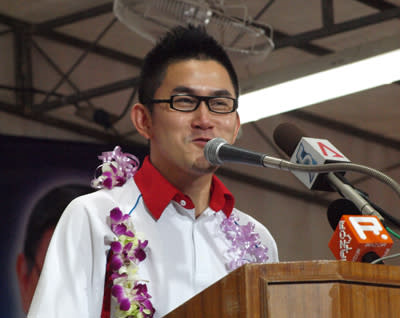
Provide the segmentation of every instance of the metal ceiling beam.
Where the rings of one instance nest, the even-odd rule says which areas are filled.
[[[33,105],[33,95],[32,91],[33,85],[32,56],[32,46],[31,39],[30,35],[25,32],[23,28],[17,27],[14,32],[14,64],[15,82],[16,90],[15,94],[16,100],[16,105],[21,105],[27,112],[31,109]]]
[[[52,30],[52,29],[66,25],[71,24],[87,19],[113,12],[113,3],[107,3],[102,5],[101,5],[68,15],[44,22],[39,24],[33,25],[31,29],[33,34],[66,44],[75,47],[85,50],[91,47],[91,52],[125,63],[132,65],[136,67],[141,67],[142,63],[142,60],[134,56],[129,55],[113,49],[102,46],[98,44],[94,45],[89,41],[87,41]]]
[[[305,52],[309,53],[313,55],[320,56],[326,55],[334,52],[334,51],[321,46],[310,43],[304,43],[297,45],[293,46]],[[289,37],[291,36],[283,32],[276,29],[274,29],[274,39],[275,37],[274,43],[278,42],[282,39]]]
[[[307,121],[317,125],[354,136],[369,142],[373,142],[377,144],[382,145],[386,147],[391,148],[397,151],[400,149],[400,141],[392,138],[363,129],[335,120],[322,116],[318,115],[302,110],[296,110],[291,112],[287,113],[288,116]]]
[[[366,5],[370,7],[372,7],[379,10],[384,10],[396,8],[397,6],[387,1],[383,0],[355,0]]]
[[[24,21],[17,19],[11,17],[0,13],[0,22],[15,29],[18,28],[22,28],[28,33],[61,43],[84,50],[92,46],[92,42],[84,40],[68,35],[42,27],[38,27]],[[91,48],[91,52],[114,60],[140,68],[142,64],[142,59],[128,54],[123,53],[119,51],[97,44]],[[56,25],[54,22],[52,24]]]
[[[60,17],[40,23],[33,26],[38,31],[45,29],[52,29],[66,25],[71,24],[87,19],[96,17],[105,14],[113,12],[113,2],[86,9],[79,12],[75,12],[75,13]]]
[[[49,55],[47,55],[45,51],[34,41],[32,41],[32,45],[38,52],[42,57],[55,71],[55,72],[63,78],[65,77],[65,80],[69,85],[75,92],[75,94],[80,94],[81,92],[79,88],[72,80],[65,76],[65,74],[61,69],[53,60]],[[86,101],[88,105],[94,108],[94,106],[89,100],[87,101]],[[45,92],[45,96],[49,96],[49,92]],[[51,92],[51,96],[54,96],[55,92]]]
[[[118,81],[113,83],[83,91],[78,94],[75,94],[64,97],[57,101],[49,102],[33,106],[33,111],[36,113],[49,111],[58,108],[68,105],[77,103],[81,101],[96,97],[103,96],[109,94],[129,88],[135,87],[138,83],[138,77],[133,77],[127,79]]]
[[[90,47],[83,51],[76,60],[61,77],[61,79],[52,88],[42,103],[47,103],[49,97],[52,93],[56,92],[59,87],[63,84],[80,64],[81,64],[91,51],[92,48],[97,45],[100,40],[105,36],[115,23],[118,19],[114,17],[110,22],[98,35],[92,43]]]
[[[310,43],[306,43],[301,45],[295,46],[297,48],[311,54],[319,56],[325,55],[333,52],[333,51],[320,46],[315,45]],[[253,17],[254,21],[258,21],[260,17],[264,14],[275,1],[276,0],[269,0],[269,2],[265,4],[263,8]],[[288,36],[289,35],[285,33],[274,28],[273,30],[274,38],[277,39],[284,38]],[[332,0],[327,0],[330,1]]]
[[[322,22],[324,27],[329,27],[334,24],[334,17],[333,0],[321,0],[322,18]]]
[[[382,22],[400,16],[400,12],[399,8],[395,6],[378,14],[368,16],[331,26],[331,28],[325,28],[287,37],[282,33],[276,32],[278,36],[276,42],[277,49],[291,45],[299,48],[309,50],[310,54],[321,55],[325,55],[331,51],[308,42],[312,40],[376,23]],[[82,49],[86,49],[93,43],[58,32],[50,30],[45,30],[45,28],[53,28],[80,21],[84,19],[104,14],[112,10],[112,4],[107,4],[90,9],[59,18],[54,19],[34,26],[23,21],[0,14],[0,23],[3,23],[13,28],[19,27],[28,28],[36,35],[43,37]],[[134,79],[119,81],[119,82],[88,90],[79,94],[68,96],[59,100],[42,105],[37,108],[38,112],[42,111],[46,111],[66,105],[75,103],[86,99],[104,95],[120,90],[131,87],[136,79]],[[118,51],[97,45],[92,52],[138,67],[141,66],[142,60],[138,58],[122,53]],[[360,2],[377,3],[383,1],[365,0],[359,0]],[[128,84],[126,81],[133,81]],[[328,10],[325,14],[329,15]]]
[[[323,28],[302,33],[285,38],[275,41],[275,46],[277,49],[290,46],[294,46],[303,44],[315,40],[325,37],[331,36],[340,33],[353,30],[393,19],[400,17],[400,8],[396,7],[396,8],[385,10],[379,13],[373,14],[367,16],[337,24],[334,24],[328,28]]]
[[[6,112],[10,114],[15,115],[20,117],[38,122],[61,129],[64,129],[76,133],[91,137],[101,141],[115,144],[124,145],[135,147],[142,147],[146,145],[138,143],[121,136],[118,136],[107,133],[103,131],[87,127],[77,124],[56,118],[47,114],[39,113],[26,113],[20,110],[20,107],[16,107],[16,105],[11,104],[0,101],[0,111]]]
[[[23,21],[9,16],[4,14],[0,13],[0,23],[1,23],[13,28],[20,27],[26,27],[30,26],[30,24]]]
[[[2,36],[10,33],[13,32],[11,29],[6,29],[8,30],[0,31],[0,38]]]
[[[142,59],[128,54],[123,53],[117,50],[112,49],[98,44],[93,46],[92,42],[84,40],[68,35],[58,32],[50,30],[42,30],[39,32],[33,34],[39,36],[40,36],[60,43],[81,49],[85,50],[91,46],[91,52],[114,60],[140,68],[142,64]]]
[[[30,35],[26,31],[29,26],[29,24],[21,20],[0,13],[0,23],[7,25],[11,29],[6,31],[13,33],[14,41],[14,67],[15,89],[15,103],[18,105],[23,105],[23,107],[28,108],[32,107],[33,101],[32,86],[33,88],[32,77],[32,61],[31,54]]]

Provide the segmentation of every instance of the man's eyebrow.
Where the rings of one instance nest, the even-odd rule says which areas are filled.
[[[183,86],[178,86],[174,88],[172,92],[173,94],[175,93],[180,94],[184,93],[192,95],[196,95],[196,91],[193,89],[189,87]],[[228,90],[224,89],[220,89],[213,91],[210,95],[214,96],[218,96],[233,97],[231,93]]]
[[[221,96],[228,97],[233,97],[231,93],[228,90],[224,89],[220,89],[222,90],[217,90],[213,92],[213,96],[219,96],[223,97]]]
[[[190,94],[194,95],[194,90],[188,87],[184,86],[178,86],[173,89],[172,93],[179,93],[177,94],[183,93]]]

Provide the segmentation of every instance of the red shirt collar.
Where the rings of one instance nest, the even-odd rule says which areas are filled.
[[[151,163],[147,155],[142,165],[138,172],[135,174],[134,179],[142,195],[145,204],[155,219],[159,219],[161,215],[171,200],[179,202],[183,199],[187,203],[185,208],[192,209],[195,207],[189,197],[184,194],[165,179],[161,174]],[[209,207],[216,212],[222,210],[227,217],[229,217],[233,209],[235,201],[233,196],[231,193],[215,175],[213,175]]]

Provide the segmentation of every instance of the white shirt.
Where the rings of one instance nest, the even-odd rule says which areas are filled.
[[[153,305],[156,310],[154,318],[162,317],[166,314],[229,273],[227,266],[226,252],[231,247],[231,243],[220,229],[220,223],[227,217],[223,211],[216,212],[209,207],[196,219],[195,210],[189,198],[182,196],[177,201],[171,200],[163,211],[158,219],[150,212],[141,197],[141,192],[134,180],[129,180],[121,187],[116,187],[110,190],[101,190],[76,199],[69,205],[61,218],[51,241],[38,285],[28,314],[28,318],[71,318],[75,317],[100,318],[102,308],[107,256],[111,242],[117,238],[110,228],[109,214],[111,209],[119,207],[123,213],[128,213],[138,203],[131,215],[135,230],[148,240],[145,260],[139,264],[139,277],[147,282],[148,291]],[[278,262],[277,248],[274,240],[266,228],[251,217],[233,208],[233,214],[240,218],[240,224],[254,223],[256,232],[260,234],[261,241],[268,249],[268,262]],[[118,304],[113,300],[110,307],[114,307]]]

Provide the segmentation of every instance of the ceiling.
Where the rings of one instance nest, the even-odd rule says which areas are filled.
[[[112,10],[112,1],[96,0],[0,0],[0,49],[2,60],[0,67],[0,112],[66,130],[73,131],[96,140],[132,145],[145,143],[132,126],[127,111],[136,98],[135,88],[142,59],[152,45],[115,19]],[[288,70],[306,65],[324,57],[341,52],[349,48],[383,40],[387,38],[398,39],[400,48],[400,0],[278,0],[272,1],[246,0],[250,14],[255,21],[271,25],[274,31],[275,49],[265,61],[250,63],[234,58],[242,86],[260,76],[284,76]],[[394,83],[307,107],[301,110],[243,125],[243,133],[239,145],[274,155],[281,154],[271,139],[273,128],[281,122],[288,120],[300,124],[310,135],[336,140],[343,140],[343,151],[353,153],[355,139],[364,150],[371,145],[378,145],[379,151],[388,150],[397,154],[400,147],[400,83]],[[263,187],[286,191],[289,195],[321,201],[302,189],[279,177],[277,182],[267,181],[274,172],[262,173],[257,170],[238,167],[228,167],[220,174]],[[377,167],[383,170],[397,169],[399,162],[397,155],[392,155],[389,160],[378,162]],[[93,110],[97,110],[98,120],[103,126],[93,121]],[[267,101],[260,101],[260,107],[269,107]],[[362,160],[361,154],[355,153],[353,157]],[[400,62],[392,67],[400,68]]]

